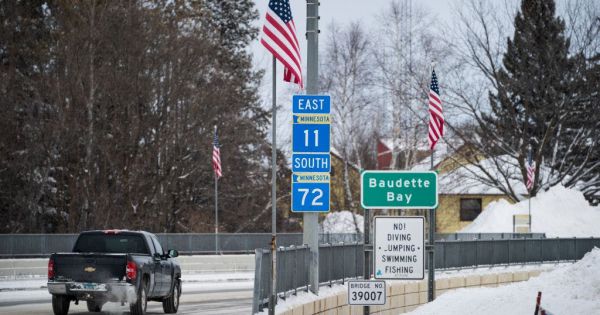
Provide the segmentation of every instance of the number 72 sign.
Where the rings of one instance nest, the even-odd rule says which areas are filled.
[[[304,173],[300,174],[292,174],[292,203],[291,208],[292,212],[328,212],[329,210],[330,191],[329,174],[325,173]]]

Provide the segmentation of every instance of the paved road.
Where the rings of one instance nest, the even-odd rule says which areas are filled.
[[[247,314],[251,312],[252,304],[252,290],[247,288],[218,288],[214,289],[195,289],[184,292],[181,298],[179,310],[178,314],[202,314],[213,315],[236,314]],[[28,299],[25,301],[8,301],[0,303],[0,314],[5,315],[53,315],[49,293],[47,298]],[[109,303],[104,306],[102,313],[88,313],[85,302],[75,305],[71,301],[71,307],[68,314],[90,315],[107,314],[129,314],[128,305],[122,306],[116,303]],[[161,303],[157,302],[149,302],[148,307],[148,314],[164,314]]]

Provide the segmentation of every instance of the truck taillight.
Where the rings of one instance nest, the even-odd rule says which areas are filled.
[[[137,275],[137,265],[132,261],[128,261],[126,267],[126,276],[128,280],[135,280]]]
[[[48,262],[48,278],[49,280],[53,279],[55,275],[54,265],[54,261],[51,257]]]

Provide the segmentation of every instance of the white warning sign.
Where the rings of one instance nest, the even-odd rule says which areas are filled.
[[[425,262],[424,249],[424,217],[420,216],[411,217],[407,216],[400,217],[378,216],[374,218],[375,235],[374,240],[374,270],[376,279],[406,279],[404,280],[424,279],[424,266]]]

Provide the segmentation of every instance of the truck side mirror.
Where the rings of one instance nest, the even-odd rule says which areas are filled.
[[[170,249],[169,251],[168,249],[168,256],[172,258],[178,257],[178,251],[174,249]]]

